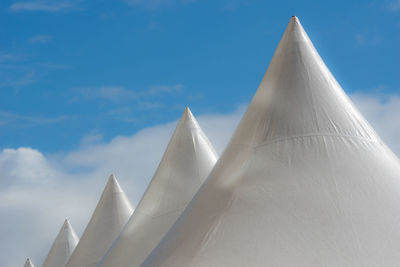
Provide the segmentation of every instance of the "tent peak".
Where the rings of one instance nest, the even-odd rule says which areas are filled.
[[[133,208],[127,197],[118,182],[115,176],[112,173],[109,177],[102,194],[90,219],[83,233],[79,242],[65,266],[71,267],[92,266],[96,266],[98,262],[121,231],[123,227],[131,215]]]
[[[69,220],[66,218],[64,221],[63,226],[62,224],[62,229],[66,230],[65,229],[71,230],[73,229],[71,224]]]
[[[104,191],[105,192],[110,190],[112,192],[123,192],[122,188],[121,187],[114,174],[112,174],[110,175],[105,188]]]
[[[186,106],[184,111],[178,124],[177,128],[189,128],[187,129],[194,128],[199,129],[200,127],[197,121],[189,108],[189,107]]]
[[[65,219],[63,224],[57,235],[57,236],[51,247],[49,252],[42,266],[44,267],[55,266],[64,266],[69,257],[77,244],[79,239],[74,230],[68,219]]]
[[[31,260],[29,259],[31,258],[27,258],[25,263],[24,266],[25,267],[34,267],[34,266]]]
[[[304,32],[304,35],[307,35],[304,30],[302,26],[298,17],[294,15],[290,18],[290,19],[289,23],[287,27],[287,29],[291,29],[289,30],[290,32],[297,31]]]
[[[194,117],[189,107],[187,106],[186,106],[184,111],[182,117],[187,116],[192,118]]]
[[[210,142],[202,130],[188,107],[186,107],[165,151],[161,161],[143,196],[125,227],[110,249],[105,255],[98,265],[103,267],[124,266],[130,266],[135,267],[139,266],[157,245],[201,186],[214,165],[218,157]]]
[[[62,226],[62,229],[70,228],[70,223],[66,217]]]

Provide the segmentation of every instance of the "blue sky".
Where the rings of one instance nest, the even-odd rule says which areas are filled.
[[[113,172],[135,207],[154,172],[176,124],[185,106],[189,106],[218,152],[222,152],[266,70],[291,15],[297,15],[326,64],[359,109],[393,151],[400,156],[400,51],[400,0],[364,1],[267,1],[245,0],[120,0],[114,1],[56,0],[18,0],[0,2],[0,169],[0,239],[8,241],[0,243],[0,266],[8,267],[21,266],[28,256],[38,267],[42,262],[66,216],[80,235],[88,221],[109,175]]]
[[[186,104],[197,114],[213,112],[224,113],[233,111],[241,104],[249,102],[263,75],[291,15],[298,16],[326,63],[347,92],[360,91],[376,91],[380,93],[396,93],[399,89],[400,1],[267,1],[223,0],[219,1],[165,0],[86,1],[2,1],[0,5],[0,89],[0,148],[27,146],[51,153],[76,148],[84,136],[96,133],[107,141],[118,135],[131,134],[145,127],[177,119]]]

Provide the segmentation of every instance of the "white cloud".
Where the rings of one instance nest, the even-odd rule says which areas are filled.
[[[10,267],[22,265],[26,257],[31,257],[37,265],[41,264],[65,217],[69,218],[79,234],[81,234],[100,195],[110,173],[114,173],[134,205],[136,204],[152,176],[158,164],[176,125],[176,121],[152,127],[146,128],[131,136],[118,136],[109,142],[103,142],[101,134],[96,132],[82,138],[80,149],[54,155],[44,155],[39,151],[29,148],[5,149],[0,152],[0,167],[2,171],[0,191],[0,216],[1,220],[0,235],[7,243],[0,251],[0,266]],[[400,97],[395,95],[379,95],[356,93],[351,96],[355,103],[381,136],[398,155],[400,155],[400,143],[397,138],[400,134]],[[241,106],[235,112],[226,114],[206,114],[198,117],[199,123],[217,150],[221,154],[244,112],[245,106]]]
[[[12,4],[9,8],[12,12],[31,11],[37,11],[50,12],[52,13],[57,12],[68,9],[74,8],[74,4],[72,2],[68,1],[49,1],[43,0],[41,1],[26,1],[16,2]]]
[[[152,176],[161,158],[176,125],[177,121],[152,127],[146,128],[131,136],[118,136],[108,143],[103,143],[101,134],[95,132],[82,138],[81,146],[78,150],[56,155],[44,155],[39,151],[29,148],[5,149],[0,152],[0,169],[2,173],[0,184],[0,216],[1,220],[0,235],[8,243],[0,251],[0,266],[20,266],[26,257],[31,257],[36,265],[41,264],[65,217],[69,218],[80,235],[94,208],[109,175],[114,173],[133,204],[136,204]],[[243,111],[242,107],[236,112],[224,115],[216,114],[203,115],[198,118],[201,125],[219,152],[224,148]]]
[[[400,135],[400,95],[393,95],[360,93],[356,93],[351,95],[353,101],[362,113],[389,147],[400,157],[400,143],[399,139]]]
[[[42,44],[47,43],[53,38],[49,35],[36,35],[32,37],[28,40],[30,43],[37,44]]]

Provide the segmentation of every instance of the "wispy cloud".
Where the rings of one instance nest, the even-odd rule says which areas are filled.
[[[396,12],[400,11],[400,0],[394,0],[390,2],[388,6],[388,10],[392,12]]]
[[[0,88],[3,87],[12,87],[17,88],[29,85],[35,82],[36,80],[36,72],[33,70],[22,68],[24,69],[16,69],[14,73],[7,72],[3,72],[0,67],[0,77],[3,77],[0,82]]]
[[[0,111],[0,127],[4,126],[11,127],[9,126],[20,127],[26,127],[38,125],[50,124],[59,123],[72,118],[73,117],[69,116],[63,115],[54,117],[34,116],[29,116],[21,115],[16,113],[5,111]]]
[[[223,7],[223,9],[229,11],[233,11],[238,9],[242,7],[244,7],[252,5],[252,1],[250,0],[228,0]]]
[[[169,93],[174,93],[181,92],[184,88],[185,87],[181,84],[177,84],[175,85],[161,85],[153,86],[148,89],[143,93],[141,94],[144,95],[151,96],[158,95],[166,93],[171,94]]]
[[[81,140],[81,144],[80,144],[82,148],[92,146],[100,143],[103,139],[103,134],[99,133],[95,131],[90,134],[84,136]]]
[[[48,43],[52,38],[52,36],[48,35],[36,35],[32,37],[27,40],[31,43],[36,44],[41,44]]]
[[[122,86],[113,85],[109,86],[94,87],[74,88],[70,90],[76,95],[72,99],[74,102],[84,100],[94,100],[98,99],[111,101],[114,102],[125,102],[127,101],[149,99],[164,95],[165,94],[172,94],[182,92],[185,87],[181,84],[177,84],[173,85],[161,85],[151,86],[144,90],[134,90],[128,89]],[[145,103],[145,100],[140,102]]]
[[[115,101],[118,101],[124,99],[135,99],[137,98],[137,94],[133,91],[126,89],[122,87],[112,86],[106,86],[98,88],[97,92],[98,96]]]
[[[94,100],[99,99],[106,100],[114,102],[129,101],[137,98],[137,93],[131,90],[129,90],[121,86],[104,86],[100,87],[94,87],[74,88],[70,90],[76,94],[73,98],[73,102],[84,100]]]
[[[36,11],[49,12],[53,13],[65,10],[74,8],[76,6],[70,1],[48,1],[45,0],[41,1],[22,1],[13,3],[9,8],[12,12],[32,11]]]
[[[38,62],[32,61],[30,57],[26,55],[22,55],[16,53],[0,51],[0,88],[13,88],[18,90],[23,87],[30,85],[38,81],[42,77],[53,71],[58,70],[66,69],[71,67],[64,64],[59,64],[51,62]],[[43,38],[39,38],[33,41],[36,42],[43,42],[46,40]]]
[[[36,71],[26,66],[24,61],[24,57],[20,55],[7,52],[0,52],[0,88],[7,87],[20,87],[28,85],[32,83],[36,80]]]
[[[383,37],[380,35],[376,33],[373,33],[366,32],[362,33],[359,33],[355,34],[355,36],[356,46],[361,47],[371,46],[375,46],[380,45],[383,41]]]
[[[4,52],[0,52],[0,63],[3,63],[15,61],[20,59],[20,56],[10,53]]]
[[[169,7],[177,5],[183,5],[193,3],[198,1],[196,0],[121,0],[131,6],[139,6],[147,9],[154,10],[159,9],[165,7]]]

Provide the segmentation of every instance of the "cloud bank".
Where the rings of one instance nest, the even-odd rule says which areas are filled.
[[[14,12],[33,11],[38,11],[54,13],[57,12],[73,8],[74,6],[73,2],[67,1],[49,1],[44,0],[40,1],[26,1],[16,2],[14,3],[9,7],[10,11]]]
[[[3,149],[0,153],[0,169],[2,173],[0,184],[0,216],[1,222],[0,235],[6,243],[0,251],[0,267],[21,266],[27,257],[31,257],[36,265],[41,265],[63,221],[67,216],[80,236],[102,192],[109,174],[114,173],[133,204],[136,205],[152,176],[173,132],[177,121],[142,129],[132,136],[118,136],[109,142],[103,142],[101,133],[83,137],[80,148],[75,151],[46,155],[32,148]],[[400,143],[397,138],[400,134],[400,97],[396,95],[377,95],[356,93],[350,96],[364,115],[375,128],[382,138],[396,154],[400,156]],[[201,126],[217,150],[221,154],[244,112],[246,106],[241,106],[234,112],[227,114],[207,114],[197,117]]]

